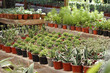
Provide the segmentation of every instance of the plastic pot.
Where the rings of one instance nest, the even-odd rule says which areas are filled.
[[[54,27],[57,28],[58,28],[58,24],[54,24]]]
[[[5,45],[3,45],[2,48],[3,51],[5,51]]]
[[[71,26],[70,28],[71,30],[75,30],[75,26]]]
[[[23,57],[27,57],[27,51],[26,50],[22,50],[22,53]]]
[[[53,61],[54,68],[57,69],[62,69],[63,68],[62,63],[61,61],[57,62],[58,61]]]
[[[54,24],[52,23],[51,22],[50,27],[54,27]]]
[[[91,29],[89,29],[89,33],[92,34],[93,32],[93,30]]]
[[[85,32],[85,28],[82,27],[82,32]]]
[[[108,35],[110,38],[110,31],[108,31]]]
[[[97,30],[93,30],[93,34],[96,35],[97,35]]]
[[[43,57],[39,57],[39,60],[40,64],[48,64],[46,56],[41,56]]]
[[[103,34],[104,36],[108,36],[108,31],[107,30],[103,30]]]
[[[33,19],[37,19],[37,14],[32,14],[33,18]]]
[[[14,19],[17,19],[18,17],[18,15],[16,14],[14,14]]]
[[[18,14],[18,19],[22,19],[22,14]]]
[[[36,17],[36,19],[39,19],[40,18],[40,14],[37,14]]]
[[[89,33],[89,28],[86,27],[85,29],[85,33]]]
[[[72,65],[72,69],[73,73],[82,73],[82,66],[80,66]]]
[[[12,47],[11,48],[13,54],[17,54],[16,48]]]
[[[29,59],[32,59],[32,55],[31,52],[28,52]]]
[[[99,29],[98,28],[97,33],[98,35],[102,35],[103,33],[103,31]]]
[[[83,73],[87,73],[87,70],[91,67],[87,66],[83,66]]]
[[[16,48],[17,54],[18,55],[22,55],[22,52],[20,48]]]
[[[77,31],[82,31],[82,28],[81,27],[77,27]]]
[[[43,18],[47,15],[44,14],[41,14],[41,19],[45,19]]]
[[[3,44],[0,44],[0,49],[2,49]]]
[[[63,25],[62,29],[63,27],[63,29],[67,29],[67,25]]]
[[[70,63],[63,63],[63,67],[64,71],[72,71],[72,67]]]
[[[34,62],[39,62],[39,56],[36,54],[32,54],[33,63]]]
[[[62,28],[62,24],[61,26],[59,23],[58,28]]]
[[[48,65],[51,67],[53,67],[53,63],[52,58],[47,58],[48,61]]]
[[[5,52],[7,53],[11,53],[11,47],[9,46],[5,46]]]
[[[28,14],[28,18],[31,19],[33,18],[33,15],[32,14]],[[37,16],[36,17],[37,19]]]

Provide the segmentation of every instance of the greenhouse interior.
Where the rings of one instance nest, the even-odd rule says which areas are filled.
[[[0,73],[110,73],[110,0],[0,0]]]

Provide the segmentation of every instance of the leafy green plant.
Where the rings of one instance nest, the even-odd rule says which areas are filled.
[[[8,42],[4,45],[8,46],[11,46],[11,43]]]
[[[26,37],[25,41],[28,42],[32,39],[30,37]]]
[[[45,56],[48,54],[48,49],[42,49],[44,50],[40,51],[39,55],[40,57]]]

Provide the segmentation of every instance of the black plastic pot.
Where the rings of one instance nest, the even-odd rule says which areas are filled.
[[[108,31],[108,35],[110,38],[110,31]]]
[[[108,36],[108,31],[107,30],[103,30],[103,34],[104,36]]]
[[[27,51],[23,50],[22,49],[22,53],[23,57],[27,57]]]
[[[20,48],[16,48],[17,54],[18,55],[22,55],[22,52]]]
[[[104,34],[103,33],[103,31],[99,29],[98,31],[97,29],[97,34],[100,35]]]
[[[36,54],[32,54],[33,63],[34,62],[39,62],[39,56]]]
[[[48,64],[46,56],[42,56],[44,57],[40,57],[39,60],[40,64]]]

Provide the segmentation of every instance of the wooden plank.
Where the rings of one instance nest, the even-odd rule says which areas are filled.
[[[46,22],[42,19],[34,19],[22,20],[16,20],[3,18],[0,18],[0,22],[6,24],[14,24],[27,25],[33,25],[40,24],[44,24]]]

